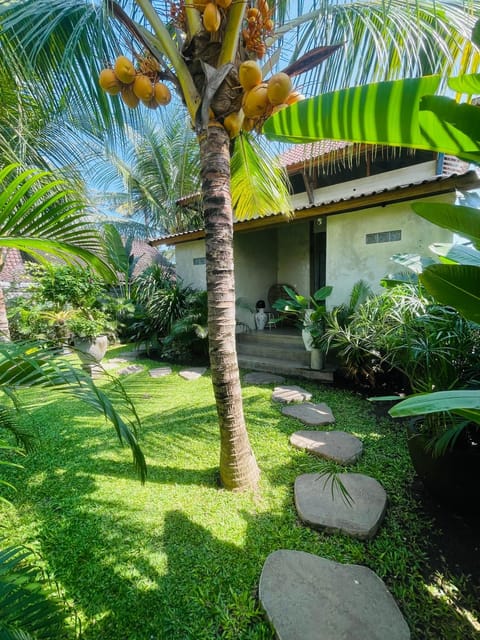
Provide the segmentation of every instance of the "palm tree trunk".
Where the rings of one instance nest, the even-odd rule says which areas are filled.
[[[235,296],[233,250],[233,217],[230,190],[230,158],[228,133],[219,125],[210,125],[206,134],[200,138],[200,155],[206,238],[206,264],[208,308],[209,351],[213,385],[219,421],[221,446],[220,457],[220,479],[225,488],[238,490],[257,487],[259,471],[249,440],[244,418],[235,339]]]
[[[11,338],[10,336],[9,325],[7,315],[5,296],[3,289],[0,286],[0,342],[10,342]]]

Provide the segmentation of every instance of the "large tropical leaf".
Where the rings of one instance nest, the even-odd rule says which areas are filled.
[[[450,411],[457,412],[465,410],[474,411],[477,418],[480,418],[480,395],[478,390],[451,390],[424,394],[413,395],[397,404],[389,410],[389,414],[393,417],[402,417]]]
[[[476,74],[467,74],[463,76],[449,78],[448,83],[449,88],[459,93],[474,94],[480,94],[480,74]]]
[[[480,324],[480,270],[477,266],[438,264],[429,267],[421,274],[420,280],[430,294],[443,304],[454,307],[466,318]]]
[[[450,230],[472,241],[477,248],[480,249],[480,210],[470,207],[444,203],[420,202],[414,202],[412,205],[413,210],[420,216],[437,225]]]
[[[234,152],[231,161],[232,181],[231,179],[232,201],[236,218],[242,220],[274,213],[290,213],[292,208],[287,183],[286,173],[280,166],[253,136],[246,134],[242,134],[236,139]]]
[[[476,250],[472,245],[445,243],[435,243],[429,246],[429,248],[433,253],[439,256],[442,263],[449,264],[459,264],[470,265],[480,267],[480,251]]]
[[[480,110],[470,105],[458,105],[449,99],[439,107],[438,103],[430,99],[440,85],[440,75],[422,78],[376,83],[321,95],[295,104],[276,113],[265,122],[263,131],[269,139],[287,142],[299,142],[304,143],[322,139],[333,139],[376,144],[382,144],[443,152],[474,161],[480,160],[478,133],[480,129]],[[459,108],[463,109],[461,114],[455,113]]]

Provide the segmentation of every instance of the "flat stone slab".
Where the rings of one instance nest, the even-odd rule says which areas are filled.
[[[330,533],[340,532],[364,540],[372,538],[376,533],[385,515],[387,503],[387,496],[385,491],[378,481],[364,474],[346,473],[337,474],[337,480],[341,482],[347,491],[350,497],[345,498],[339,487],[334,483],[332,496],[332,479],[327,476],[321,476],[317,473],[302,475],[296,478],[294,488],[295,503],[299,517],[306,524],[313,528],[325,530]]]
[[[136,365],[132,364],[125,367],[118,371],[118,375],[128,375],[140,372],[144,370],[144,367],[141,365]]]
[[[282,408],[282,414],[299,419],[304,424],[314,426],[329,424],[334,423],[335,419],[331,410],[325,403],[314,404],[308,402],[306,403],[298,404]]]
[[[312,398],[312,394],[304,389],[298,386],[279,386],[274,388],[274,390],[272,393],[272,400],[278,402],[284,403],[301,402],[307,402]]]
[[[265,561],[259,583],[259,598],[268,618],[275,629],[277,640],[409,640],[411,636],[406,622],[395,601],[382,580],[372,571],[365,566],[342,564],[301,551],[278,550],[270,554]]]
[[[163,377],[171,374],[173,370],[169,367],[160,367],[158,368],[150,369],[149,374],[151,377],[156,378]]]
[[[179,376],[187,380],[194,380],[200,377],[206,372],[207,368],[205,367],[190,367],[189,369],[183,370],[179,372]]]
[[[244,380],[246,383],[257,384],[261,385],[264,384],[276,383],[280,384],[284,382],[285,378],[279,375],[267,372],[249,372],[244,376]]]
[[[352,435],[341,431],[296,431],[290,438],[291,445],[298,449],[305,450],[312,454],[322,458],[329,459],[341,464],[352,464],[356,462],[362,453],[363,449],[363,444],[359,439]]]

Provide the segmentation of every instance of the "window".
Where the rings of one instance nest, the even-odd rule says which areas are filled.
[[[388,231],[366,234],[366,244],[384,243],[388,242],[399,241],[401,240],[401,230],[394,230],[392,231]]]

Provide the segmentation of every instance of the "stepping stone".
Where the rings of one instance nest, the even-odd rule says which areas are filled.
[[[118,375],[128,375],[140,372],[144,370],[144,367],[141,365],[129,365],[118,371]]]
[[[194,380],[200,377],[206,372],[207,368],[205,367],[190,367],[189,369],[180,371],[179,374],[181,377],[187,380]]]
[[[299,402],[306,402],[310,400],[312,396],[311,393],[298,386],[280,386],[274,388],[272,395],[272,400],[278,402],[284,403]]]
[[[244,380],[246,383],[257,384],[261,385],[264,384],[276,383],[280,384],[286,381],[284,377],[276,374],[265,372],[251,372],[244,375]]]
[[[152,369],[149,371],[149,375],[154,378],[157,378],[166,376],[171,374],[173,370],[169,367],[160,367],[158,368]]]
[[[290,438],[291,445],[298,449],[305,450],[314,455],[334,461],[340,464],[352,464],[356,462],[362,453],[363,448],[363,444],[359,439],[352,435],[341,431],[296,431]]]
[[[299,419],[304,424],[314,426],[329,424],[334,423],[335,419],[330,408],[324,403],[315,404],[311,403],[304,403],[282,408],[282,414]]]
[[[387,503],[387,495],[382,486],[374,479],[363,474],[345,473],[338,474],[337,478],[344,486],[350,497],[345,498],[338,486],[332,484],[333,478],[314,473],[300,475],[295,481],[294,490],[296,508],[300,518],[304,523],[316,529],[324,529],[329,533],[340,532],[364,540],[372,538],[376,533],[385,515]]]
[[[301,551],[278,550],[268,556],[263,567],[259,585],[259,599],[279,640],[338,640],[342,639],[363,640],[409,640],[411,636],[405,620],[384,582],[372,571],[365,566],[342,564]]]

